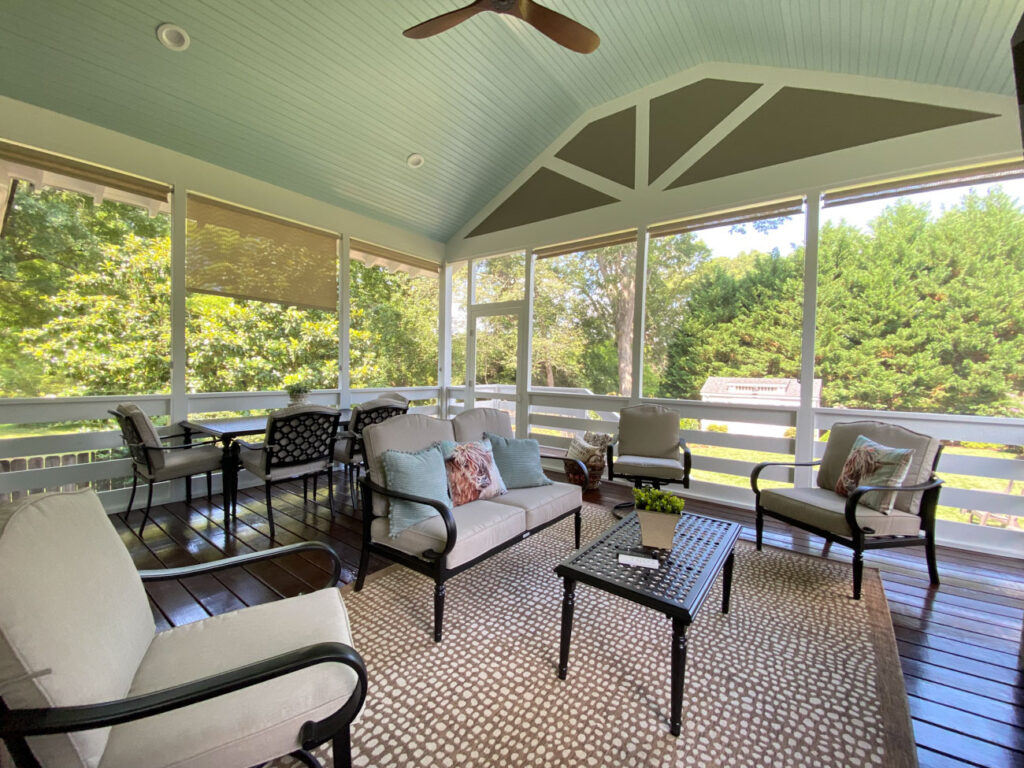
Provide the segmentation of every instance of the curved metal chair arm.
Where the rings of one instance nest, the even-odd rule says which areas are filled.
[[[584,488],[589,485],[590,477],[590,472],[586,465],[582,460],[565,457],[563,459],[563,466],[566,470],[566,474],[569,475],[568,468],[570,464],[574,464],[579,470],[581,472],[584,479]]]
[[[205,445],[217,445],[217,441],[214,439],[210,439],[197,442],[192,442],[187,444],[171,445],[162,445],[158,447],[142,445],[146,450],[151,451],[179,450],[193,448]]]
[[[854,489],[847,498],[844,511],[846,521],[855,535],[864,535],[865,531],[858,523],[856,517],[856,509],[860,502],[861,497],[865,494],[872,491],[921,492],[936,490],[945,482],[933,474],[928,482],[911,485],[889,486],[859,486]]]
[[[247,449],[256,451],[265,450],[269,452],[273,449],[273,446],[262,443],[251,443],[247,441],[236,438],[234,444]]]
[[[0,738],[18,738],[71,732],[116,725],[145,717],[156,715],[226,694],[322,663],[339,663],[354,669],[358,678],[357,689],[352,693],[361,706],[366,692],[366,667],[361,657],[349,644],[326,642],[311,645],[242,667],[170,688],[130,698],[81,706],[10,710],[0,713]]]
[[[439,553],[432,550],[426,550],[422,556],[432,560],[443,558],[452,550],[456,542],[457,531],[454,519],[448,506],[439,501],[385,488],[374,482],[367,477],[362,477],[359,481],[364,493],[364,511],[368,508],[372,512],[372,492],[391,498],[396,498],[428,505],[437,510],[445,525],[447,540],[446,546]]]
[[[300,552],[318,552],[328,555],[331,561],[331,581],[325,586],[330,587],[338,583],[342,566],[340,558],[332,548],[321,542],[303,542],[294,544],[190,566],[155,570],[143,570],[137,571],[143,582],[155,582],[180,579],[191,576],[219,571],[228,568],[248,565]]]
[[[680,437],[679,442],[679,446],[683,453],[684,477],[688,480],[692,467],[692,454],[685,439]]]
[[[762,462],[758,464],[752,469],[750,482],[752,489],[756,495],[760,493],[757,483],[759,476],[764,469],[771,466],[807,467],[820,465],[821,459],[809,462]]]

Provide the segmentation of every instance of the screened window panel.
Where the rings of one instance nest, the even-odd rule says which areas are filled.
[[[338,235],[190,194],[187,208],[188,230],[186,257],[186,286],[189,291],[332,311],[338,311]]]

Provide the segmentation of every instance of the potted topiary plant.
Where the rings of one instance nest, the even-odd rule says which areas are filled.
[[[675,529],[685,504],[683,499],[668,492],[651,488],[633,489],[634,500],[641,529],[641,545],[661,549],[672,549]]]
[[[306,403],[311,387],[309,383],[305,381],[297,381],[285,385],[284,390],[289,394],[289,405],[300,405]]]

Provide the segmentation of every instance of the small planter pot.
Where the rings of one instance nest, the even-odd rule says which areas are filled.
[[[308,393],[298,393],[289,396],[289,407],[304,405],[308,404]]]
[[[675,530],[680,518],[679,514],[669,514],[637,509],[637,514],[639,519],[641,531],[641,544],[646,547],[662,549],[672,549]]]

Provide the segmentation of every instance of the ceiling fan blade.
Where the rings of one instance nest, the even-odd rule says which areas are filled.
[[[484,10],[488,10],[485,6],[487,0],[478,0],[469,5],[433,18],[405,30],[402,34],[409,38],[420,39],[432,36],[445,31],[468,19]]]
[[[513,13],[559,44],[579,53],[590,53],[599,46],[600,38],[596,33],[578,22],[531,0],[526,0],[518,4],[517,11]]]

